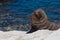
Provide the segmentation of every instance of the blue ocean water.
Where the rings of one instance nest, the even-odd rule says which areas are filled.
[[[0,15],[1,13],[0,18],[0,27],[3,27],[14,24],[15,23],[19,24],[17,25],[22,24],[29,24],[30,22],[30,17],[33,11],[35,11],[35,10],[40,8],[44,10],[46,13],[48,17],[48,20],[53,21],[57,23],[59,23],[60,21],[60,0],[16,0],[16,2],[12,2],[3,4],[0,4]]]

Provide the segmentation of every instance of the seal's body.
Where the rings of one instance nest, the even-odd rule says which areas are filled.
[[[27,33],[31,33],[38,30],[45,29],[52,30],[56,30],[60,28],[60,25],[58,25],[54,23],[47,20],[47,16],[43,10],[41,9],[40,9],[36,10],[36,11],[32,13],[31,20],[31,30]]]

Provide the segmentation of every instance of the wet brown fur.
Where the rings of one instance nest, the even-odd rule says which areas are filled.
[[[43,10],[41,9],[37,9],[39,10],[34,11],[31,16],[31,30],[27,33],[31,33],[34,32],[38,30],[46,29],[51,30],[56,30],[60,28],[60,25],[58,25],[53,22],[51,22],[47,20],[47,16]]]

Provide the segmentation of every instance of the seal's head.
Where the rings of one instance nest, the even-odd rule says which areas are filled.
[[[43,24],[46,23],[47,17],[45,13],[42,9],[37,9],[39,10],[34,11],[31,16],[31,30],[27,33],[31,33],[38,30],[42,28]]]

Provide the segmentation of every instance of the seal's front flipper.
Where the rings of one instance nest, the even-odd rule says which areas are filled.
[[[35,26],[32,26],[31,30],[28,32],[27,31],[27,35],[28,33],[32,33],[38,30]]]

